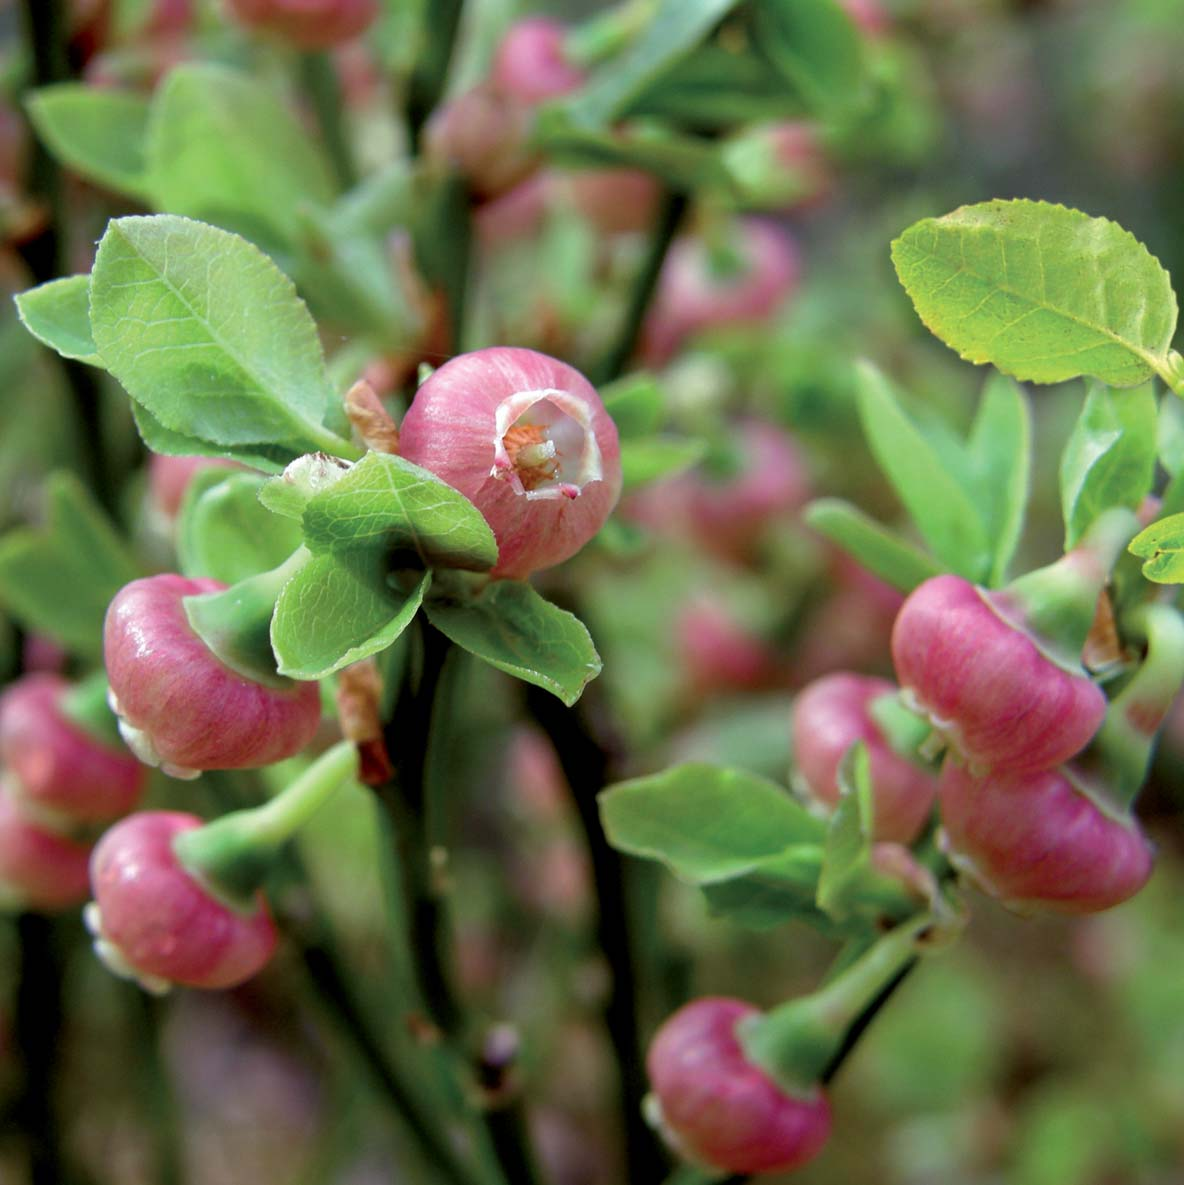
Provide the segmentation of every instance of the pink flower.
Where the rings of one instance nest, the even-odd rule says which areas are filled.
[[[371,24],[378,12],[377,0],[227,0],[228,8],[239,21],[254,29],[273,34],[303,49],[311,50],[327,48],[359,35]]]
[[[574,368],[546,355],[522,348],[494,347],[456,357],[434,372],[419,388],[400,428],[400,455],[429,470],[471,500],[485,517],[497,540],[500,555],[493,576],[523,580],[534,571],[556,565],[577,552],[601,528],[617,500],[622,482],[617,431],[593,387]]]
[[[794,764],[802,786],[812,798],[832,811],[838,804],[841,794],[837,779],[838,768],[849,747],[862,740],[868,749],[875,807],[875,839],[908,843],[915,839],[931,812],[937,790],[937,780],[926,770],[895,751],[872,714],[872,705],[884,696],[895,697],[898,688],[887,680],[842,671],[820,679],[805,687],[795,701],[792,725]]]
[[[87,896],[90,846],[56,833],[25,814],[8,784],[0,780],[0,899],[3,903],[44,912],[54,912],[69,909],[84,902]]]
[[[789,233],[776,223],[758,218],[738,219],[729,245],[736,255],[734,270],[714,266],[707,244],[697,237],[682,236],[673,243],[659,281],[655,299],[643,331],[642,354],[648,365],[662,365],[673,356],[686,338],[707,328],[729,325],[757,324],[769,318],[798,287],[801,269],[798,250]]]
[[[518,21],[507,31],[495,54],[490,76],[492,84],[504,94],[533,105],[571,92],[583,85],[584,72],[566,60],[564,51],[565,27],[560,23],[547,17],[539,16]]]
[[[1040,910],[1065,913],[1091,913],[1107,909],[1133,896],[1146,882],[1152,871],[1153,851],[1132,817],[1120,811],[1109,812],[1089,795],[1087,783],[1066,767],[1035,772],[998,771],[976,778],[957,761],[947,760],[941,777],[940,797],[945,847],[954,863],[986,892],[1018,911]]]
[[[174,850],[175,837],[202,826],[200,818],[186,813],[157,811],[134,814],[113,826],[97,844],[91,861],[91,882],[95,902],[86,913],[100,956],[117,973],[140,980],[151,990],[162,990],[172,983],[212,989],[232,987],[255,975],[270,960],[279,939],[261,892],[257,892],[249,905],[238,908],[217,897],[181,865]]]
[[[191,628],[182,598],[225,588],[217,581],[164,574],[131,582],[113,598],[105,622],[104,651],[113,709],[120,718],[120,729],[132,751],[149,764],[158,764],[174,776],[195,776],[197,770],[262,766],[290,757],[308,745],[322,715],[317,683],[295,682],[278,676],[269,684],[253,681],[222,663]]]
[[[974,767],[1034,770],[1060,764],[1081,750],[1096,732],[1105,714],[1106,697],[1084,672],[1076,673],[1055,662],[1028,633],[1002,619],[987,598],[989,594],[957,576],[948,574],[926,580],[906,600],[893,627],[892,652],[899,683],[916,705]]]
[[[124,814],[135,806],[145,786],[147,770],[125,749],[99,739],[69,719],[62,711],[62,700],[70,686],[66,679],[54,674],[35,674],[16,681],[0,697],[0,762],[10,779],[12,792],[31,804],[75,822],[104,821]]]
[[[744,1174],[792,1170],[818,1155],[829,1134],[831,1123],[830,1106],[820,1087],[801,1097],[785,1091],[764,1071],[747,1060],[735,1032],[738,1022],[759,1011],[741,1000],[708,996],[684,1006],[663,1024],[650,1046],[646,1064],[660,1114],[661,1129],[675,1148],[689,1158],[725,1172]]]

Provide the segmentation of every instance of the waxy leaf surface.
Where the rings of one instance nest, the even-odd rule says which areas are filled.
[[[163,216],[121,218],[110,223],[100,244],[91,280],[91,328],[103,364],[165,430],[227,447],[269,445],[297,455],[319,449],[357,451],[322,426],[334,400],[314,322],[289,281],[258,248],[231,233],[187,219]]]
[[[1136,556],[1145,560],[1142,570],[1144,576],[1155,583],[1170,584],[1184,583],[1184,513],[1178,513],[1164,518],[1152,524],[1136,535],[1129,545],[1129,551]]]
[[[1057,205],[1026,200],[997,200],[961,208],[943,217],[926,219],[910,227],[892,245],[892,256],[899,277],[927,328],[969,362],[990,363],[1018,379],[1051,384],[1085,375],[1119,387],[1139,384],[1164,367],[1177,319],[1177,304],[1167,272],[1141,243],[1115,223]]]
[[[91,333],[89,311],[90,276],[80,275],[50,281],[18,295],[16,301],[20,319],[32,335],[63,357],[98,366],[102,365]]]
[[[524,581],[499,580],[490,583],[472,600],[428,600],[423,607],[431,623],[454,643],[498,669],[553,693],[570,707],[577,701],[588,683],[600,673],[602,663],[585,625],[576,617],[546,600]]]

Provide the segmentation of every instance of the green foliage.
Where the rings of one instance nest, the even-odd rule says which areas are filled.
[[[622,441],[650,436],[657,432],[662,424],[665,412],[665,398],[661,385],[653,375],[644,371],[637,371],[601,388],[599,394],[616,427]]]
[[[659,860],[680,878],[701,886],[740,877],[800,846],[822,847],[827,825],[804,809],[783,787],[746,771],[699,764],[676,765],[662,772],[620,783],[602,792],[599,797],[601,819],[611,844],[627,854]]]
[[[182,65],[171,72],[154,99],[147,148],[150,192],[157,209],[211,222],[243,234],[267,248],[292,249],[301,236],[301,207],[330,205],[335,195],[331,172],[317,144],[268,85],[222,66],[204,63]]]
[[[859,367],[858,408],[866,437],[876,460],[898,494],[932,553],[944,566],[970,580],[983,580],[991,566],[991,544],[973,492],[967,488],[967,467],[949,464],[934,443],[905,412],[884,375],[866,362]]]
[[[1060,461],[1060,482],[1066,549],[1073,547],[1100,514],[1112,507],[1137,508],[1153,484],[1157,451],[1157,402],[1150,382],[1134,390],[1117,393],[1097,382],[1090,384],[1087,398]]]
[[[487,584],[477,597],[426,600],[424,608],[430,622],[454,643],[503,672],[550,691],[570,707],[579,699],[585,686],[601,672],[601,662],[588,631],[578,618],[544,599],[528,583],[501,579]]]
[[[870,95],[861,39],[852,21],[837,0],[757,0],[753,15],[757,45],[811,111],[825,117],[847,116],[864,104]]]
[[[705,440],[667,436],[652,436],[647,438],[624,440],[621,445],[622,490],[627,492],[656,480],[682,472],[702,460],[707,450]]]
[[[1142,571],[1144,576],[1155,583],[1168,584],[1184,584],[1184,513],[1171,515],[1151,524],[1137,535],[1129,544],[1128,549],[1132,554],[1144,560]]]
[[[101,659],[103,622],[110,600],[120,588],[141,574],[118,532],[76,476],[59,471],[47,482],[48,518],[44,529],[21,528],[8,533],[0,542],[0,603],[25,629],[46,634],[74,652],[89,659]]]
[[[303,511],[304,536],[313,553],[331,551],[336,554],[361,550],[378,550],[388,556],[414,556],[424,566],[449,567],[486,571],[497,562],[497,546],[492,532],[482,515],[467,499],[431,473],[399,457],[371,452],[326,490],[314,495]]]
[[[282,587],[271,623],[271,642],[280,674],[304,680],[323,678],[347,665],[385,650],[397,639],[419,610],[432,575],[424,572],[408,591],[393,586],[381,557],[370,552],[346,556],[323,555],[312,558]]]
[[[843,548],[871,572],[903,592],[910,592],[925,580],[941,573],[943,569],[927,555],[853,505],[841,499],[827,498],[814,501],[805,509],[804,518],[808,525]]]
[[[859,874],[867,871],[870,863],[874,822],[874,802],[868,751],[864,743],[859,742],[848,750],[839,766],[838,781],[842,796],[832,818],[826,841],[824,861],[818,884],[817,897],[819,907],[831,914],[844,914],[858,901],[851,901],[851,890]]]
[[[90,330],[89,301],[90,276],[82,275],[53,280],[16,296],[16,304],[21,321],[33,336],[63,357],[98,366],[102,365]]]
[[[735,5],[737,0],[658,0],[655,10],[641,34],[621,57],[607,64],[596,72],[581,91],[563,104],[574,123],[592,127],[607,127],[623,114],[634,100],[698,44]]]
[[[86,178],[134,198],[145,200],[149,193],[145,148],[149,119],[149,103],[145,98],[124,91],[75,83],[62,83],[37,90],[26,102],[29,116],[40,137],[60,161]]]
[[[354,447],[322,426],[333,411],[335,396],[328,383],[316,327],[289,280],[255,246],[226,231],[176,216],[122,218],[111,222],[100,243],[91,280],[91,328],[104,365],[161,426],[171,432],[221,446],[226,453],[249,461],[258,445],[275,446],[293,456],[318,449],[356,456]]]
[[[1131,386],[1167,369],[1170,343],[1176,327],[1177,305],[1168,274],[1142,244],[1115,223],[1057,205],[1026,200],[994,201],[962,207],[951,214],[915,223],[892,244],[892,256],[899,277],[927,328],[965,359],[977,363],[990,362],[1018,379],[1053,384],[1085,375],[1116,386]]]
[[[180,518],[176,544],[182,571],[190,577],[207,577],[231,584],[276,567],[286,559],[302,542],[300,527],[289,519],[278,518],[261,505],[258,494],[265,479],[255,475],[216,468],[197,472],[187,488]]]
[[[1032,443],[1031,408],[1022,388],[1004,376],[992,373],[985,383],[977,414],[970,430],[966,452],[975,498],[993,553],[988,582],[992,587],[1002,583],[1023,531],[1031,483]]]

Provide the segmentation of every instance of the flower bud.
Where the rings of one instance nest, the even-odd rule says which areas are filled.
[[[255,30],[272,34],[302,49],[309,50],[324,49],[360,35],[371,24],[378,12],[377,0],[227,0],[228,9],[241,23]]]
[[[734,427],[734,471],[715,475],[707,465],[687,475],[687,512],[691,528],[703,543],[732,556],[743,557],[772,520],[796,513],[810,497],[809,475],[803,458],[791,435],[774,425],[760,420],[745,420]]]
[[[1145,884],[1152,870],[1153,851],[1132,817],[1121,812],[1108,812],[1090,792],[1085,780],[1067,767],[1036,772],[998,771],[977,778],[957,761],[947,760],[939,785],[944,847],[954,864],[987,893],[1019,912],[1046,911],[1076,914],[1102,911],[1130,898]]]
[[[87,896],[90,846],[58,834],[26,816],[7,782],[0,780],[0,905],[46,912],[54,912],[69,909],[84,902]]]
[[[697,596],[678,613],[675,624],[677,650],[696,696],[723,689],[751,689],[766,683],[775,672],[770,646],[743,625],[721,599],[704,594]]]
[[[746,1058],[736,1033],[738,1022],[759,1015],[759,1010],[741,1000],[709,996],[682,1007],[661,1026],[650,1047],[647,1060],[657,1121],[663,1134],[680,1154],[722,1172],[744,1174],[792,1170],[817,1156],[829,1134],[832,1119],[828,1102],[820,1087],[799,1095],[791,1094]]]
[[[449,100],[434,112],[424,130],[424,152],[429,159],[453,169],[464,177],[476,197],[485,200],[497,198],[524,181],[537,168],[538,158],[529,145],[532,116],[528,108],[519,100],[485,85],[475,87]]]
[[[573,207],[598,230],[606,235],[623,234],[649,230],[656,220],[661,193],[661,185],[653,175],[640,169],[618,168],[553,171],[548,176],[550,187],[558,200]]]
[[[146,783],[146,769],[114,738],[113,742],[83,728],[63,710],[63,701],[71,690],[68,681],[55,674],[39,674],[24,677],[10,686],[0,698],[0,763],[11,780],[10,791],[37,808],[61,815],[70,822],[85,823],[113,819],[135,807]]]
[[[218,581],[163,574],[131,582],[116,595],[107,612],[104,635],[104,649],[113,709],[120,718],[120,732],[137,757],[177,777],[196,776],[197,770],[259,767],[290,757],[306,746],[315,732],[321,715],[318,684],[294,681],[278,676],[266,683],[245,676],[221,661],[192,628],[183,599],[224,589]]]
[[[574,368],[546,355],[522,348],[496,347],[457,356],[435,371],[419,388],[400,428],[400,455],[434,473],[473,502],[490,525],[500,550],[493,576],[523,580],[534,571],[556,565],[577,552],[601,527],[617,501],[622,481],[617,431],[594,388]]]
[[[872,712],[877,701],[895,702],[898,689],[887,680],[843,672],[826,676],[807,686],[795,700],[792,724],[793,755],[799,789],[829,811],[837,807],[841,794],[837,774],[843,757],[851,746],[861,740],[867,746],[874,799],[874,839],[909,843],[918,835],[932,808],[938,788],[934,776],[896,749]]]
[[[224,458],[203,456],[173,456],[154,453],[150,455],[148,463],[148,488],[153,508],[171,522],[178,514],[190,483],[201,470],[212,467],[241,468],[236,462]]]
[[[772,221],[755,218],[738,219],[727,244],[736,258],[723,264],[713,259],[707,244],[698,238],[683,235],[672,244],[660,277],[654,303],[643,328],[642,355],[649,365],[661,365],[670,359],[688,336],[712,327],[760,323],[772,315],[798,286],[800,271],[799,251],[787,231]]]
[[[560,22],[543,16],[517,21],[507,32],[496,50],[490,73],[491,83],[502,93],[532,105],[572,92],[584,84],[584,72],[566,60],[564,49],[566,30]]]
[[[740,190],[744,204],[750,207],[776,211],[809,206],[825,197],[833,184],[833,178],[822,148],[815,125],[805,121],[784,120],[747,129],[730,140],[723,148],[724,162]]]
[[[115,973],[139,980],[148,990],[163,991],[172,983],[211,989],[232,987],[255,975],[271,959],[278,937],[261,891],[239,905],[220,898],[183,866],[173,847],[177,837],[202,827],[201,819],[187,813],[158,811],[134,814],[113,826],[97,844],[90,864],[94,903],[87,908],[86,920],[94,935],[96,952]]]
[[[932,723],[971,764],[982,769],[1034,770],[1058,764],[1082,749],[1100,726],[1107,706],[1104,695],[1079,667],[1075,672],[1053,659],[1031,634],[999,615],[989,594],[960,577],[948,574],[926,580],[909,596],[896,619],[892,636],[892,653],[898,679],[913,707],[929,716]]]

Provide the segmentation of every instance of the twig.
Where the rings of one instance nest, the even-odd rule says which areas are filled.
[[[422,129],[428,117],[439,101],[444,89],[463,6],[463,0],[436,0],[433,4],[423,8],[426,38],[409,81],[407,101],[407,121],[409,138],[413,151],[418,152]]]
[[[595,797],[609,779],[609,755],[582,725],[579,712],[567,709],[549,693],[531,687],[527,697],[532,714],[551,739],[569,785],[589,851],[598,904],[597,938],[611,972],[611,984],[603,1015],[619,1069],[625,1143],[630,1181],[642,1182],[661,1181],[669,1166],[668,1158],[643,1116],[642,1104],[646,1091],[644,1057],[640,1042],[636,999],[638,984],[624,862],[602,833]]]
[[[646,256],[637,275],[628,306],[623,316],[618,337],[595,374],[597,384],[607,383],[619,377],[624,371],[635,350],[646,314],[670,246],[686,213],[689,203],[686,193],[672,191],[667,194],[651,237]]]
[[[343,103],[341,87],[331,59],[324,51],[305,53],[301,57],[301,77],[304,89],[309,95],[326,150],[332,163],[339,184],[343,190],[350,190],[357,182],[357,171],[349,136],[343,116]]]

